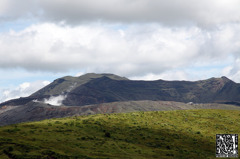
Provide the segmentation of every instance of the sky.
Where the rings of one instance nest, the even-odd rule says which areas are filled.
[[[0,9],[0,102],[14,98],[27,96],[50,83],[55,79],[66,75],[77,76],[90,72],[99,73],[112,73],[135,80],[155,80],[159,79],[170,80],[189,80],[193,81],[215,77],[225,76],[234,81],[240,83],[240,0],[203,0],[199,1],[187,0],[104,0],[99,1],[91,0],[0,0]]]

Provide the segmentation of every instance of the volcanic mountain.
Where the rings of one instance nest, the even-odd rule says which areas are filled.
[[[43,101],[47,99],[56,97],[63,96],[62,105],[67,106],[81,106],[95,104],[123,101],[138,101],[142,100],[163,101],[187,102],[202,103],[233,103],[237,104],[240,103],[240,84],[234,82],[226,77],[217,78],[213,78],[193,82],[189,81],[166,81],[162,80],[150,81],[143,81],[129,80],[126,78],[111,74],[96,74],[90,73],[79,77],[74,77],[68,76],[57,79],[48,85],[28,97],[11,100],[0,104],[0,106],[7,105],[23,105],[34,100],[37,101]]]
[[[194,82],[182,81],[165,81],[161,80],[151,81],[143,81],[121,80],[115,80],[110,78],[104,75],[103,77],[92,80],[87,83],[76,88],[69,92],[66,98],[63,102],[64,105],[73,105],[80,106],[88,104],[93,104],[113,102],[120,101],[131,101],[146,100],[159,101],[157,100],[166,101],[188,102],[201,103],[224,102],[240,102],[240,85],[233,82],[225,77],[219,78],[213,78],[206,80]]]
[[[180,109],[222,108],[227,109],[239,109],[240,107],[233,107],[225,104],[230,104],[239,105],[240,101],[240,84],[234,82],[226,77],[216,78],[211,78],[206,80],[192,81],[168,81],[160,80],[150,81],[130,80],[126,78],[111,74],[98,74],[90,73],[79,77],[74,77],[68,76],[57,79],[45,87],[29,96],[4,102],[0,104],[0,125],[3,125],[27,121],[39,120],[48,118],[87,114],[124,112],[139,111],[167,110]],[[53,106],[54,104],[50,103],[51,100],[58,100],[58,106]],[[198,103],[195,105],[190,107],[187,103]],[[219,106],[220,102],[224,105]],[[214,104],[206,104],[208,103],[216,103]]]

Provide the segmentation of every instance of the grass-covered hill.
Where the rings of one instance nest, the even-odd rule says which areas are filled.
[[[37,122],[25,123],[14,125],[0,127],[0,158],[17,158],[80,158],[139,158],[162,158],[197,158],[215,158],[215,135],[225,133],[240,134],[240,111],[236,110],[206,110],[187,110],[165,111],[145,112],[110,114],[102,114],[87,116],[82,116],[67,118],[45,120]]]

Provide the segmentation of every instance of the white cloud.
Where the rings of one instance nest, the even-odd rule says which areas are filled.
[[[185,73],[187,72],[182,71],[178,71],[174,70],[176,71],[167,71],[161,74],[156,74],[150,73],[146,75],[142,76],[129,77],[131,78],[129,79],[136,80],[150,80],[148,81],[155,80],[163,79],[166,80],[189,80],[189,78],[187,74]]]
[[[3,89],[0,90],[0,102],[3,102],[8,100],[17,98],[21,97],[25,97],[30,95],[43,87],[49,84],[51,82],[47,81],[36,81],[34,82],[25,82],[21,84],[15,88]]]
[[[233,64],[224,68],[222,73],[226,76],[232,79],[237,82],[240,82],[240,54],[238,58],[237,56]]]
[[[181,80],[190,81],[204,80],[213,77],[220,77],[225,75],[233,80],[236,80],[230,76],[228,76],[221,70],[225,68],[223,67],[219,68],[209,67],[207,66],[206,68],[196,67],[189,67],[178,69],[178,68],[170,70],[166,70],[161,73],[156,74],[150,73],[147,74],[142,76],[133,76],[129,77],[130,79],[135,80],[159,80],[159,79],[172,81],[174,80],[176,80],[183,81]]]
[[[0,5],[0,19],[10,20],[15,19],[22,19],[32,17],[44,21],[54,21],[59,22],[64,21],[70,24],[77,24],[88,21],[118,22],[135,23],[157,22],[166,25],[176,26],[183,25],[197,25],[205,27],[214,26],[225,23],[234,22],[240,22],[240,0],[203,0],[199,1],[185,0],[170,0],[166,1],[152,0],[151,1],[147,0],[103,0],[99,1],[91,0],[71,0],[73,1],[65,0],[20,0],[1,0]]]
[[[13,30],[8,32],[0,33],[0,69],[13,68],[22,68],[29,71],[52,72],[61,72],[83,70],[82,72],[108,72],[130,77],[144,77],[147,79],[159,77],[169,79],[173,78],[180,79],[196,79],[185,70],[192,68],[205,67],[207,68],[213,65],[217,71],[227,75],[238,81],[239,63],[236,59],[240,58],[240,44],[239,40],[240,34],[240,0],[203,0],[199,1],[185,0],[170,0],[166,1],[152,0],[104,0],[100,1],[86,0],[73,1],[61,0],[1,0],[0,5],[0,22],[13,21],[14,23],[8,23]],[[15,23],[18,25],[19,18],[22,24],[25,20],[29,23],[33,20],[32,25],[20,31],[13,31]],[[201,76],[205,76],[203,72]]]
[[[24,0],[20,1],[16,0],[1,0],[0,3],[0,22],[8,21],[12,21],[20,19],[26,19],[33,18],[33,16],[38,16],[41,14],[39,14],[41,9],[38,4],[37,0]]]
[[[9,1],[7,0],[1,0],[0,3],[0,14],[2,17],[5,13],[6,11],[7,13],[7,9],[9,5]]]
[[[75,77],[78,77],[84,75],[84,72],[77,72],[79,73],[75,74]]]
[[[179,68],[183,68],[195,66],[224,65],[231,63],[232,57],[237,56],[240,49],[239,40],[240,25],[235,24],[231,25],[225,25],[219,26],[217,30],[203,30],[197,27],[179,28],[168,28],[157,24],[141,25],[130,25],[126,28],[119,28],[96,25],[83,25],[74,27],[70,27],[65,25],[58,25],[51,23],[45,23],[43,24],[33,25],[20,32],[12,31],[0,34],[0,56],[5,58],[0,58],[0,68],[12,68],[19,67],[27,70],[34,71],[38,70],[43,71],[62,72],[74,69],[85,70],[82,72],[110,72],[126,76],[142,76],[153,73],[157,75],[161,74],[167,70],[173,70]]]

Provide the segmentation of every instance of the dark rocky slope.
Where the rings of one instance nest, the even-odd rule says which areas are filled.
[[[211,78],[211,79],[193,82],[185,81],[165,81],[161,80],[153,81],[143,81],[121,80],[114,80],[104,76],[103,77],[92,80],[87,83],[76,88],[69,92],[66,99],[63,102],[64,105],[69,105],[80,106],[88,104],[94,104],[112,102],[119,101],[142,100],[151,100],[155,101],[159,100],[166,101],[188,102],[201,103],[207,103],[218,102],[222,103],[229,102],[240,102],[240,85],[230,80],[225,77],[219,78]]]
[[[71,77],[69,76],[57,79],[47,86],[28,97],[11,100],[0,104],[0,106],[11,106],[24,105],[35,100],[42,101],[54,96],[65,95],[66,99],[62,103],[66,106],[80,106],[121,101],[137,101],[142,100],[163,101],[167,101],[203,103],[228,103],[238,105],[240,102],[240,84],[234,82],[225,77],[218,78],[214,78],[192,82],[190,81],[166,81],[162,80],[150,81],[141,81],[129,80],[126,78],[110,74],[88,74],[78,77]]]

